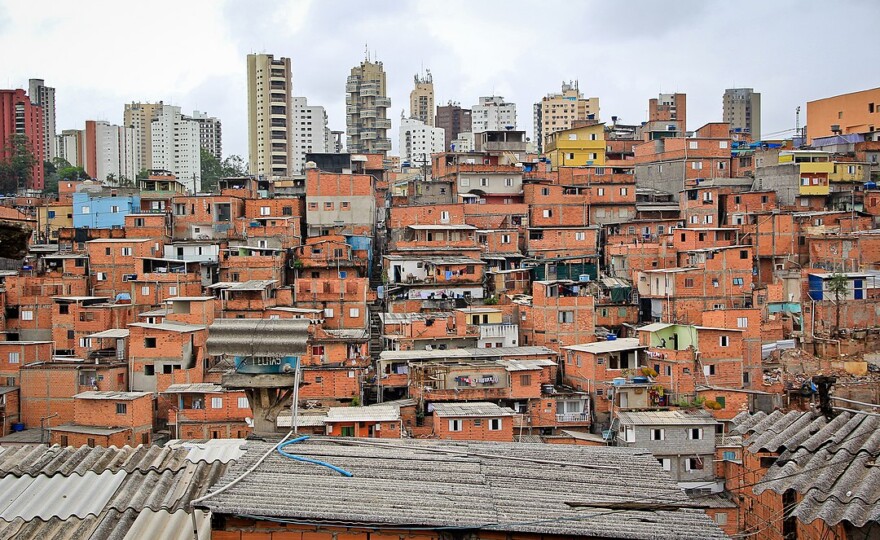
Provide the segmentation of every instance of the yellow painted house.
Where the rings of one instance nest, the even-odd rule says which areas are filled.
[[[73,208],[72,204],[54,203],[49,206],[41,206],[37,207],[38,217],[38,232],[42,241],[50,243],[57,240],[59,236],[59,230],[62,228],[73,228]],[[48,232],[48,237],[45,236]]]
[[[550,159],[552,170],[564,167],[605,166],[605,153],[604,124],[600,123],[594,125],[575,127],[555,132],[548,135],[545,145],[545,156]]]
[[[803,196],[810,195],[826,195],[830,194],[829,177],[834,171],[834,163],[830,161],[830,156],[828,152],[813,150],[794,150],[780,152],[778,163],[796,163],[799,167],[800,182],[799,189],[799,194]]]

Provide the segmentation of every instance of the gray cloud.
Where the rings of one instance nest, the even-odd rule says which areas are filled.
[[[365,42],[385,65],[395,127],[401,108],[407,108],[413,75],[423,67],[432,69],[438,104],[453,99],[467,106],[494,92],[518,104],[520,129],[532,130],[531,105],[546,93],[558,91],[561,80],[578,79],[585,95],[600,97],[603,120],[615,115],[632,124],[646,119],[647,100],[661,91],[687,92],[689,129],[720,119],[723,89],[744,85],[762,92],[764,134],[794,128],[794,108],[821,97],[880,86],[880,72],[871,68],[865,53],[873,49],[872,36],[880,16],[880,3],[865,1],[812,2],[789,0],[777,2],[631,1],[625,2],[511,1],[376,1],[366,4],[352,0],[322,1],[175,2],[159,0],[151,11],[171,14],[148,39],[132,23],[133,12],[83,1],[74,8],[25,9],[8,2],[0,4],[0,50],[17,50],[24,39],[33,44],[26,59],[4,58],[2,64],[7,84],[23,86],[29,77],[42,77],[57,88],[59,128],[81,127],[84,119],[99,118],[120,122],[125,101],[165,99],[190,110],[200,109],[223,119],[225,152],[246,156],[246,53],[265,52],[292,57],[295,93],[327,108],[331,127],[344,130],[344,84],[351,67],[363,60]]]

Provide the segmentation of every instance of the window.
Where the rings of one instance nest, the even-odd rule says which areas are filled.
[[[575,240],[578,241],[584,241],[585,239],[585,232],[576,232],[575,235]]]
[[[87,441],[87,446],[93,448],[96,446],[96,443],[94,438],[88,438]]]
[[[450,215],[448,211],[441,211],[440,214],[440,220],[443,221],[447,221],[450,219]]]
[[[127,404],[125,403],[116,403],[116,414],[126,414],[127,412]]]
[[[111,254],[111,249],[110,247],[106,247],[105,250],[105,255],[110,256]]]
[[[144,375],[147,376],[154,376],[155,374],[155,366],[153,365],[145,365],[144,368]]]
[[[745,283],[744,282],[743,278],[733,278],[733,285],[737,285],[741,286]]]
[[[508,187],[512,187],[513,185],[513,179],[511,178],[506,178],[505,181],[505,186]]]
[[[111,207],[111,213],[118,213],[119,211],[119,206],[113,205]]]
[[[97,281],[106,281],[107,279],[107,274],[103,272],[98,272],[96,277]]]
[[[69,446],[68,437],[67,435],[61,435],[60,438],[60,443],[62,447],[66,447]]]
[[[214,410],[215,409],[223,408],[223,398],[221,397],[212,397],[211,400],[211,406]]]
[[[531,386],[531,375],[526,374],[524,375],[520,375],[520,385],[524,387],[528,387]]]
[[[480,178],[480,186],[482,187],[486,187],[489,185],[488,178]]]
[[[124,256],[131,256],[132,254],[132,248],[130,247],[125,247],[121,248],[121,254]]]
[[[700,160],[700,162],[692,162],[692,169],[695,170],[702,170],[703,168],[703,164]]]
[[[698,149],[698,142],[696,141],[689,141],[689,149]]]
[[[490,423],[489,427],[490,431],[498,431],[502,429],[502,419],[498,418],[494,418],[490,420]]]
[[[661,465],[664,471],[671,471],[671,459],[667,458],[658,458],[658,461]]]
[[[91,338],[80,338],[79,341],[79,346],[82,348],[89,348],[92,346],[92,342]]]
[[[481,427],[482,425],[482,419],[474,419],[473,422],[473,426],[476,427]]]
[[[691,440],[703,440],[703,428],[688,428],[688,438]]]
[[[350,210],[350,202],[346,201],[342,201],[344,202],[341,202],[341,209],[345,211]]]
[[[461,186],[464,187],[469,187],[470,183],[469,178],[461,178],[460,183]]]
[[[359,316],[359,308],[350,308],[349,316],[352,318],[358,318]]]
[[[557,314],[559,323],[574,323],[574,311],[559,311]]]
[[[271,213],[271,208],[267,206],[262,206],[264,207],[260,207],[260,215],[263,216],[269,216]]]
[[[693,288],[694,286],[694,279],[692,278],[685,278],[684,283],[684,287],[687,288]]]
[[[624,442],[635,442],[635,430],[633,426],[626,426],[624,430]],[[597,395],[599,395],[598,392],[597,390]]]
[[[620,188],[620,195],[623,196],[627,196],[628,192],[628,188]]]
[[[740,328],[747,328],[748,326],[748,319],[745,317],[738,317],[737,320],[737,327]]]
[[[736,452],[734,451],[724,451],[722,455],[722,459],[726,461],[729,461],[736,460]]]
[[[542,214],[544,218],[548,218],[552,217],[552,210],[550,209],[547,209],[543,210]]]
[[[651,428],[651,441],[661,441],[665,440],[665,430],[661,428]]]
[[[597,195],[600,196],[604,196],[605,189],[603,188],[597,188]]]
[[[324,310],[324,314],[325,318],[333,318],[334,316],[334,310],[331,308],[325,308]]]
[[[450,419],[449,422],[449,431],[454,432],[458,432],[462,431],[462,421],[459,419]]]
[[[333,210],[334,208],[334,203],[329,201],[327,201],[326,203],[325,201],[324,208],[326,210]]]
[[[685,465],[685,469],[688,471],[703,470],[704,466],[704,461],[700,458],[686,458]]]
[[[719,147],[720,149],[724,149],[728,148],[728,142],[726,141],[719,141]]]
[[[237,401],[237,407],[240,409],[248,409],[249,405],[247,397],[239,397]]]
[[[156,348],[157,344],[156,338],[154,337],[145,337],[144,340],[144,348]]]
[[[704,365],[703,367],[703,371],[705,376],[714,376],[716,373],[716,366],[711,364],[709,365]],[[727,345],[723,345],[721,346],[725,346]]]
[[[28,310],[24,310],[20,312],[20,319],[26,321],[30,321],[34,320],[33,311]]]
[[[726,525],[727,523],[727,514],[723,512],[720,512],[715,515],[715,520],[717,525]]]
[[[501,235],[501,243],[504,244],[509,244],[510,242],[510,235],[506,234],[502,234],[504,235]]]
[[[11,364],[16,364],[20,362],[20,353],[16,352],[10,352],[8,358],[8,362]]]

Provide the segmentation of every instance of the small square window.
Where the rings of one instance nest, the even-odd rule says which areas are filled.
[[[116,414],[126,414],[127,412],[127,404],[123,403],[117,403],[116,406]]]
[[[145,337],[144,340],[144,348],[156,348],[157,344],[157,341],[155,337]]]

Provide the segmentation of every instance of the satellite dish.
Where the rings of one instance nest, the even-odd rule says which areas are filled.
[[[254,427],[254,423],[252,418],[248,417],[247,416],[244,420],[245,422],[248,427],[252,428]]]

